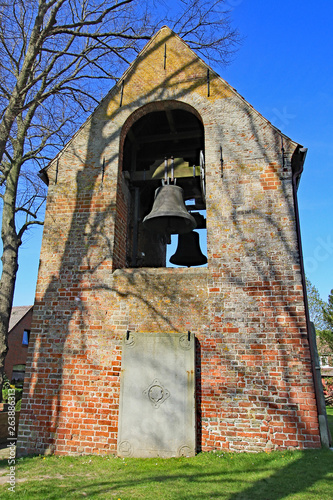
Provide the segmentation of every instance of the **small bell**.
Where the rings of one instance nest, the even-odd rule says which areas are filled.
[[[178,238],[178,244],[177,249],[173,256],[171,256],[170,261],[172,264],[189,267],[194,266],[198,266],[203,265],[207,263],[207,258],[201,251],[199,240],[199,233],[192,231],[186,234],[180,234]]]
[[[143,219],[143,226],[150,231],[166,234],[181,234],[191,232],[196,226],[196,221],[187,210],[183,198],[183,189],[179,186],[170,184],[156,188],[155,195],[152,211]]]

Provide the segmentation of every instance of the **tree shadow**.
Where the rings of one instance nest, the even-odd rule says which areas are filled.
[[[59,156],[57,184],[54,177],[55,163],[49,170],[50,182],[40,267],[21,415],[19,447],[21,453],[109,453],[116,449],[121,361],[121,340],[127,331],[193,332],[197,337],[197,367],[198,449],[227,448],[241,451],[245,439],[254,449],[318,445],[318,432],[309,379],[310,363],[305,320],[302,314],[303,291],[294,284],[299,282],[299,253],[294,238],[294,213],[290,159],[293,146],[289,141],[281,153],[281,133],[274,128],[274,145],[264,146],[263,118],[253,112],[239,99],[238,110],[244,117],[243,129],[249,129],[257,148],[258,162],[255,170],[246,167],[248,140],[238,132],[236,122],[233,130],[221,130],[221,137],[238,135],[237,151],[226,139],[224,177],[217,182],[212,174],[219,161],[216,145],[211,145],[210,111],[201,106],[205,119],[208,158],[212,172],[207,172],[207,191],[213,193],[218,183],[224,203],[208,205],[208,233],[209,261],[208,268],[193,271],[184,269],[124,269],[124,243],[120,238],[126,219],[126,196],[121,168],[122,148],[127,131],[121,127],[135,111],[139,117],[145,104],[158,101],[179,101],[188,106],[189,96],[196,91],[199,96],[206,91],[206,70],[197,73],[197,59],[194,54],[181,67],[167,74],[163,80],[146,88],[140,70],[141,56],[124,76],[124,95],[119,84],[102,102],[76,135],[77,140],[69,144]],[[282,187],[280,197],[285,207],[284,216],[291,222],[284,225],[282,215],[275,216],[276,191],[265,194],[266,198],[255,203],[234,177],[244,182],[251,175],[257,191],[264,182],[263,171],[265,167]],[[159,54],[163,65],[164,45],[170,41],[170,34],[147,48],[146,58]],[[127,97],[126,88],[134,79],[138,85],[138,96]],[[298,394],[293,385],[295,380],[304,379],[302,394]],[[221,233],[221,221],[230,232],[230,238]],[[211,94],[217,77],[213,73],[210,77]],[[276,240],[276,251],[272,252],[271,235]],[[302,408],[303,403],[309,407],[307,416]],[[195,296],[204,288],[201,298]]]
[[[312,489],[318,481],[326,478],[327,482],[333,486],[333,478],[329,477],[333,471],[333,463],[331,460],[331,469],[326,469],[323,465],[322,467],[314,465],[311,470],[311,459],[320,461],[320,454],[313,450],[303,451],[300,458],[285,466],[280,468],[271,475],[257,481],[253,484],[243,489],[240,493],[236,493],[229,496],[227,500],[242,500],[256,498],[268,498],[271,500],[279,500],[285,498],[292,498],[291,495],[296,495],[302,492],[309,491],[309,499],[316,491]]]
[[[129,468],[124,469],[119,478],[119,468],[114,479],[108,480],[97,479],[97,475],[79,478],[79,484],[72,485],[70,477],[66,489],[66,494],[70,497],[80,491],[92,498],[104,495],[112,495],[125,496],[129,498],[137,498],[144,495],[148,498],[161,494],[161,487],[168,491],[168,498],[176,498],[181,499],[222,498],[228,500],[244,500],[261,499],[280,500],[284,498],[299,498],[299,493],[308,494],[308,498],[330,498],[325,493],[331,491],[332,475],[333,470],[331,456],[331,452],[326,450],[307,450],[299,453],[294,457],[287,456],[288,464],[276,466],[275,460],[281,463],[283,459],[283,453],[262,454],[256,457],[252,467],[246,459],[246,466],[236,459],[232,467],[222,457],[219,463],[214,461],[206,463],[207,470],[203,470],[202,464],[183,459],[182,464],[176,463],[174,469],[167,466],[168,471],[162,472],[160,462],[155,473],[140,466],[136,472],[135,467],[129,462]],[[45,496],[50,499],[59,497],[59,490],[56,488],[51,492],[46,480],[44,488]],[[43,493],[43,485],[38,491],[38,496]],[[61,480],[62,486],[66,480],[65,475]]]

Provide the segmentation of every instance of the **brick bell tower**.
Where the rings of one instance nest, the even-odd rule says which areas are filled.
[[[296,190],[306,150],[283,134],[257,112],[167,27],[163,27],[151,40],[107,96],[59,154],[42,173],[49,185],[44,231],[18,439],[18,453],[117,453],[121,456],[169,456],[192,455],[201,450],[256,451],[321,446],[307,327],[297,213]],[[179,247],[172,250],[175,267],[168,267],[170,241],[179,237]]]

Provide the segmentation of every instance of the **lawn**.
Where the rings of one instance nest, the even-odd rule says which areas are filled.
[[[0,461],[0,472],[2,483],[0,487],[0,498],[5,499],[45,499],[50,500],[87,498],[124,500],[129,499],[159,499],[163,500],[174,499],[180,500],[187,499],[266,500],[276,500],[280,499],[329,500],[333,499],[333,451],[325,449],[319,450],[291,451],[253,454],[247,453],[202,453],[193,458],[167,459],[123,459],[110,456],[50,457],[29,457],[17,460],[15,493],[8,491],[9,484],[5,482],[5,476],[8,472],[8,460]]]
[[[328,419],[328,421],[332,438],[333,438],[333,407],[328,407],[326,408]]]

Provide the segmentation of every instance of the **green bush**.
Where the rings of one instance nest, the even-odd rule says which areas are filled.
[[[4,403],[7,403],[8,401],[8,390],[10,387],[10,383],[5,373],[3,375],[2,398],[2,402]]]
[[[2,403],[8,403],[8,392],[9,388],[15,388],[15,392],[16,410],[19,402],[19,408],[21,404],[20,402],[22,398],[22,393],[23,389],[21,386],[17,387],[16,385],[10,383],[5,373],[3,376],[2,398]]]

